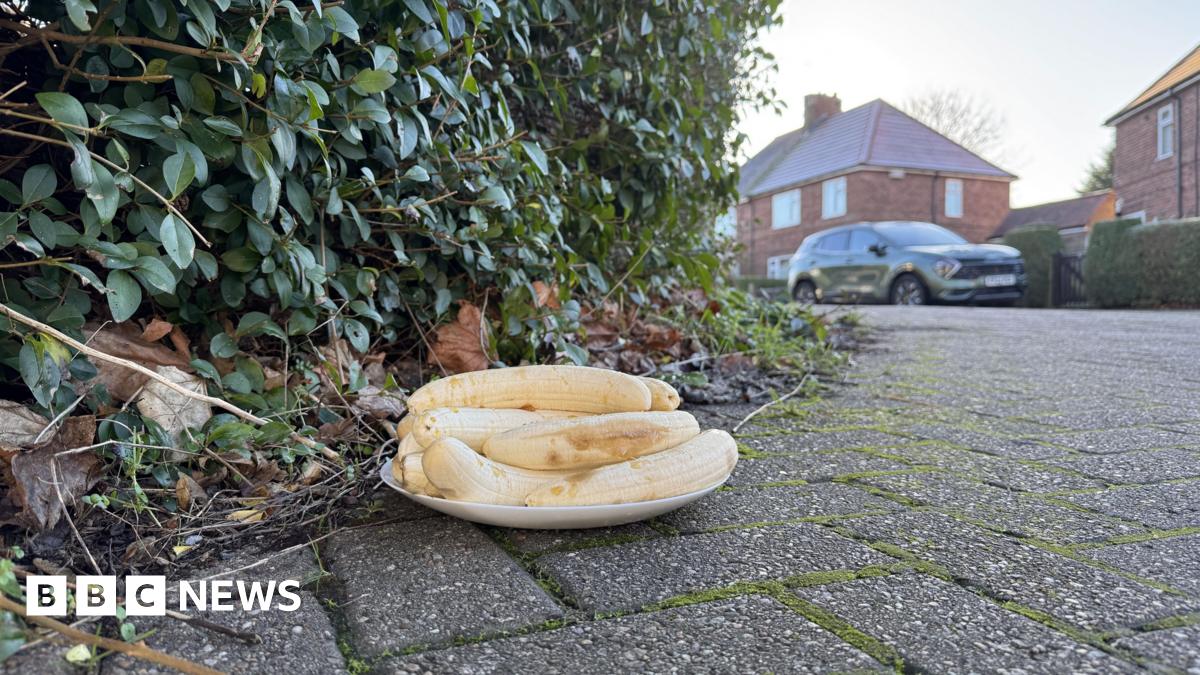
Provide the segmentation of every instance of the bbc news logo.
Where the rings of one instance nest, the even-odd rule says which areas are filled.
[[[166,577],[153,575],[133,575],[125,577],[124,604],[125,614],[129,616],[165,616],[168,609],[205,611],[262,610],[294,611],[300,608],[299,582],[294,580],[258,582],[225,579],[194,581],[179,581],[173,597],[169,597]],[[96,576],[80,575],[75,578],[75,615],[79,617],[108,617],[117,615],[118,601],[118,578],[114,576]],[[64,617],[68,615],[69,598],[67,577],[59,575],[31,575],[26,577],[26,613],[31,616]]]

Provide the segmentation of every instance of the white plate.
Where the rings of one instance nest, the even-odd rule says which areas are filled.
[[[540,507],[508,506],[456,501],[414,494],[405,490],[394,479],[391,472],[392,460],[388,459],[381,468],[380,475],[384,482],[408,498],[431,509],[465,520],[497,526],[532,529],[577,529],[613,526],[648,519],[678,509],[707,495],[723,484],[724,480],[701,490],[686,494],[657,500],[623,504],[588,506]]]
[[[984,285],[987,287],[994,287],[1011,286],[1016,285],[1016,275],[1012,274],[999,274],[995,275],[988,275],[984,277]]]

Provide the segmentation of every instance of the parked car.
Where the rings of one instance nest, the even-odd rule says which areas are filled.
[[[1027,282],[1023,261],[1017,249],[1002,245],[972,244],[953,232],[932,223],[905,221],[848,224],[806,236],[790,262],[788,287],[791,297],[806,304],[824,301],[841,302],[886,302],[903,305],[919,305],[937,302],[954,303],[993,303],[1010,304],[1022,298]]]

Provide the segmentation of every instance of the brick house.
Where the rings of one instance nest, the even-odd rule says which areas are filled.
[[[786,277],[788,259],[807,235],[833,226],[860,221],[912,220],[933,222],[956,231],[970,241],[981,242],[990,237],[1009,212],[1009,187],[1015,176],[991,164],[880,99],[843,112],[837,96],[806,95],[803,127],[778,137],[743,166],[739,183],[740,201],[737,207],[736,232],[742,251],[738,262],[741,275]]]
[[[1200,216],[1200,188],[1197,183],[1197,161],[1200,154],[1200,47],[1197,47],[1112,117],[1104,123],[1115,128],[1116,142],[1114,157],[1114,187],[1117,197],[1117,213],[1123,217],[1137,217],[1146,220]]]
[[[1010,210],[995,232],[991,236],[990,241],[999,241],[1009,232],[1023,227],[1035,225],[1055,225],[1063,240],[1064,251],[1078,253],[1084,251],[1093,224],[1115,218],[1115,193],[1111,190],[1101,190],[1069,199]]]

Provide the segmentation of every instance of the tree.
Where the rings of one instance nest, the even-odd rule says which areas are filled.
[[[1004,142],[1007,124],[1004,118],[987,102],[960,90],[936,89],[910,98],[903,102],[901,107],[906,113],[976,154],[992,162],[998,162],[1004,155]]]
[[[1089,164],[1083,183],[1077,190],[1080,194],[1084,194],[1100,190],[1111,189],[1113,185],[1113,173],[1115,149],[1115,139],[1109,142],[1100,159]]]

